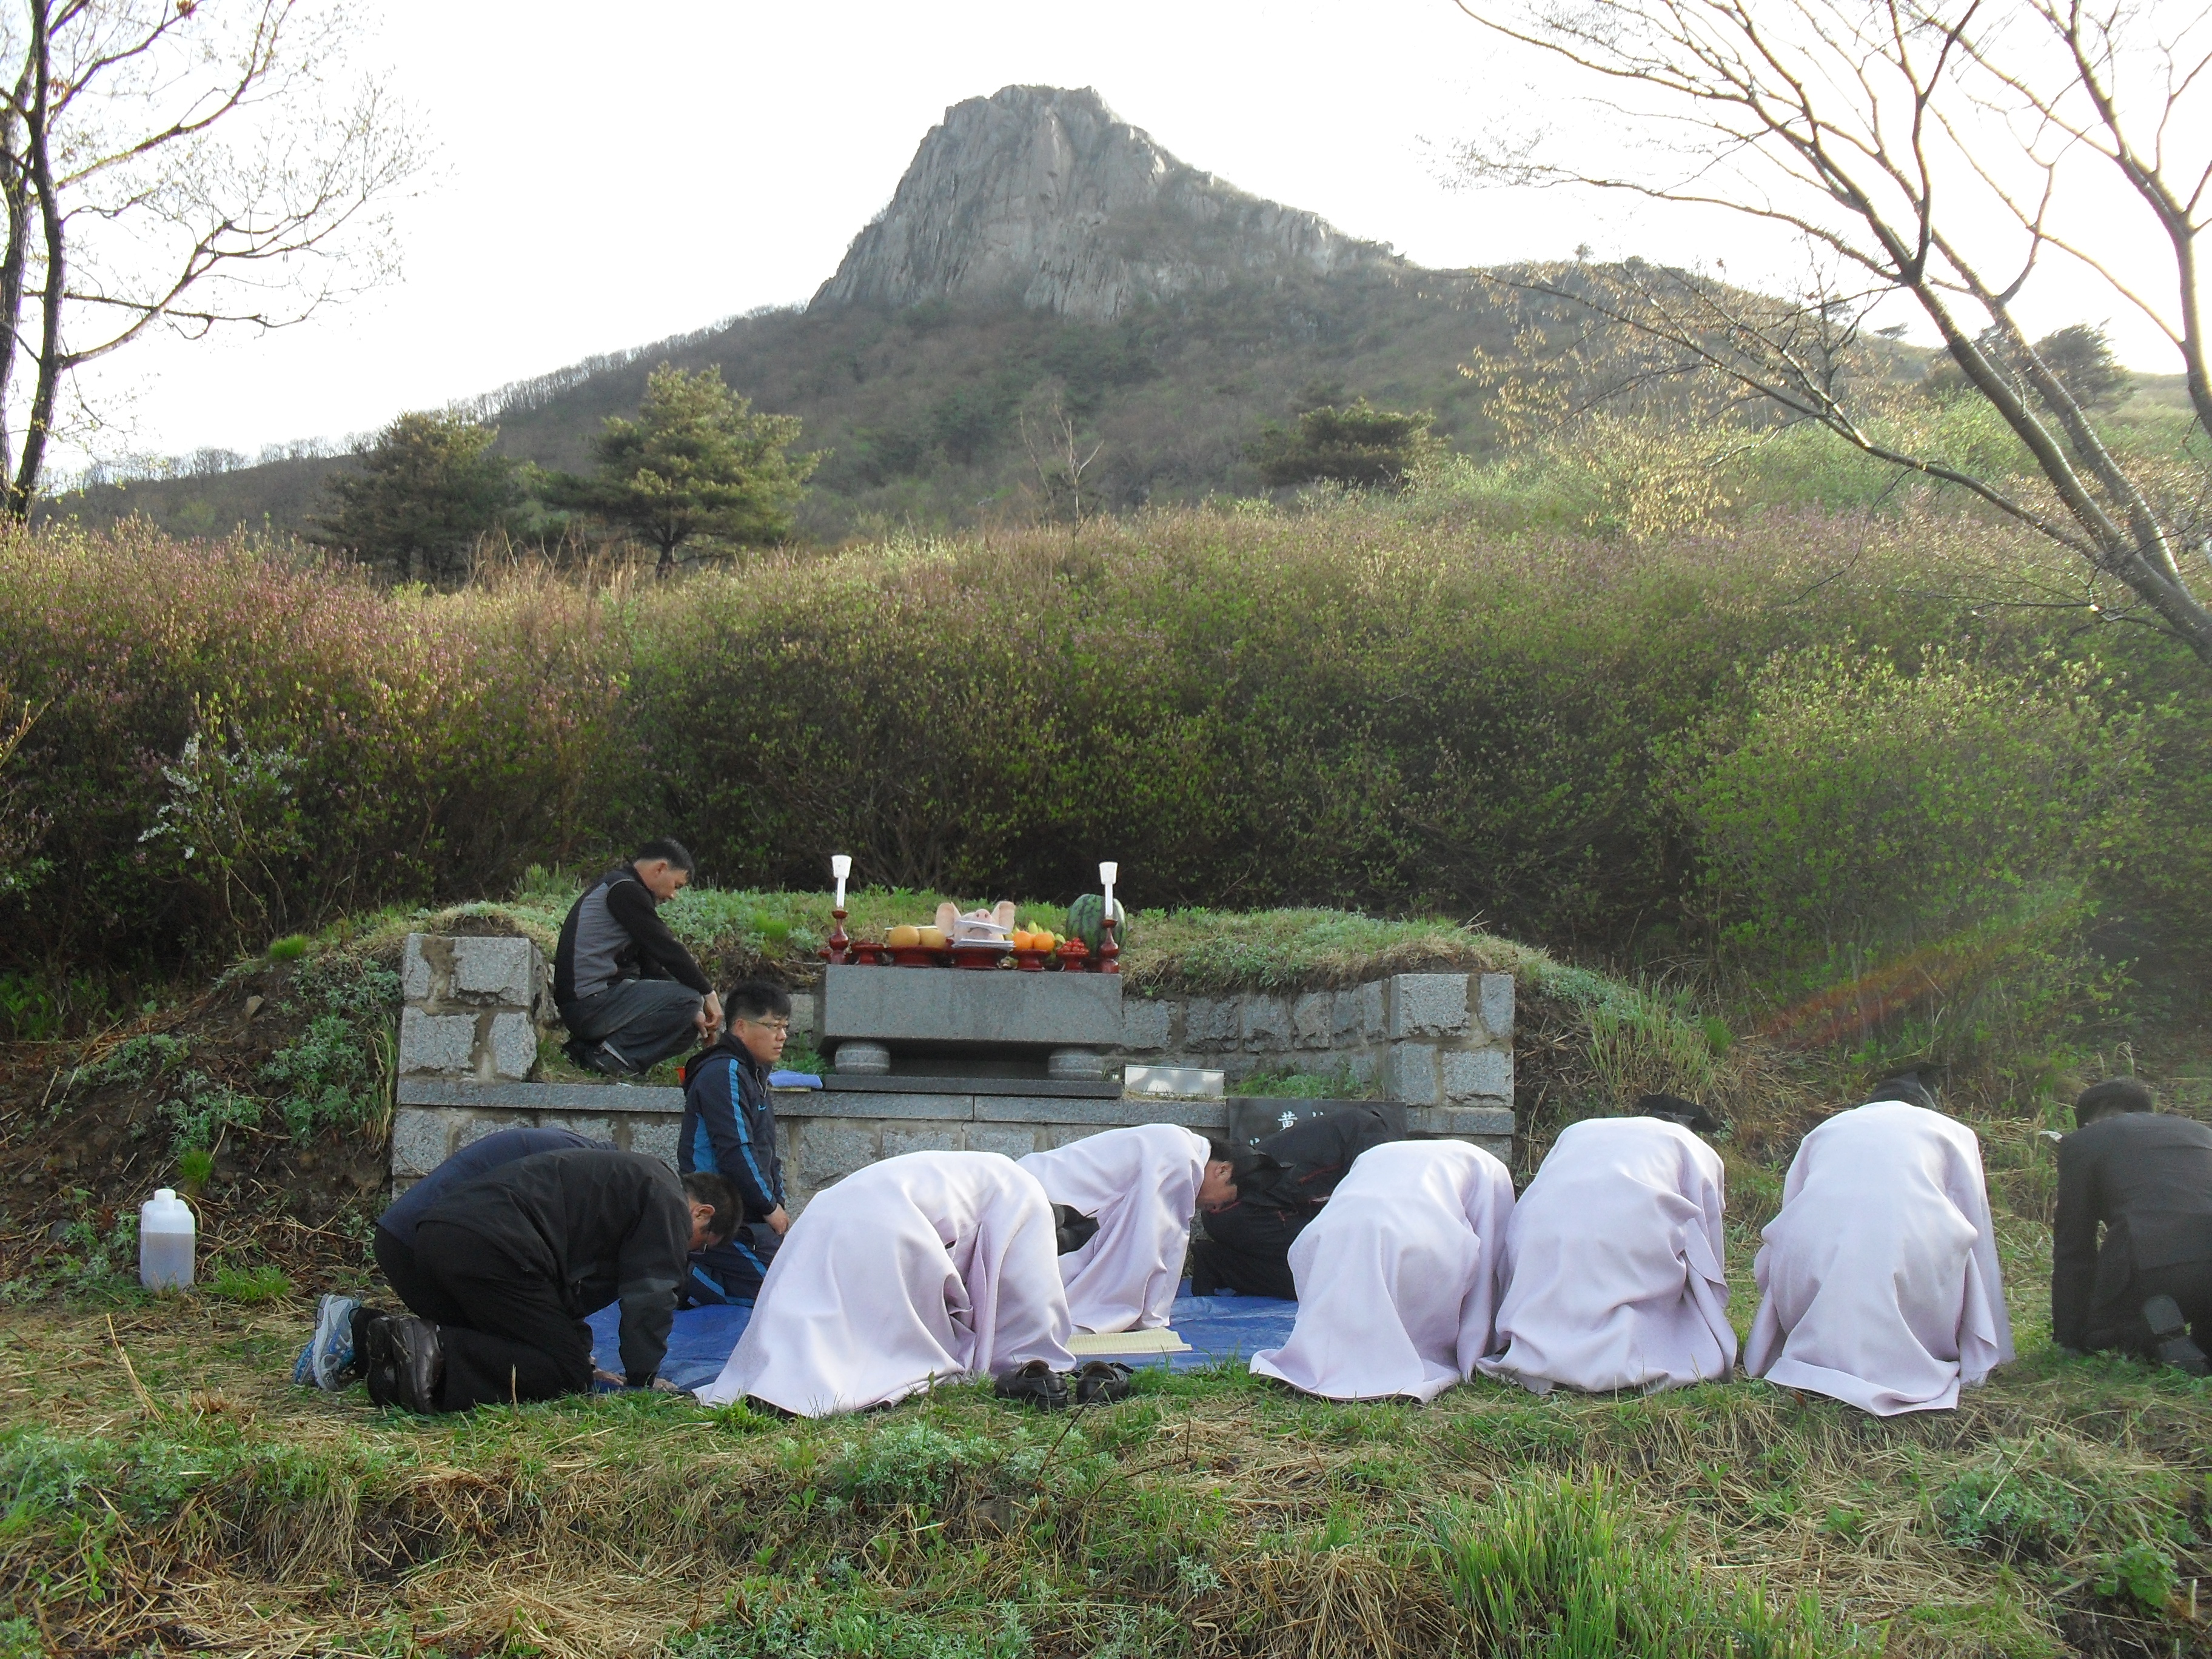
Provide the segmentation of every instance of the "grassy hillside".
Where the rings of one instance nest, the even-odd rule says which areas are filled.
[[[647,373],[664,360],[690,369],[713,365],[760,410],[801,416],[805,448],[828,451],[801,528],[812,539],[835,540],[870,526],[967,521],[1020,507],[1014,492],[1036,477],[1020,430],[1024,412],[1041,439],[1054,397],[1103,447],[1092,475],[1112,508],[1255,487],[1243,450],[1264,420],[1286,417],[1297,391],[1312,382],[1390,406],[1435,410],[1441,430],[1465,447],[1480,438],[1474,386],[1456,371],[1475,346],[1499,351],[1510,343],[1501,309],[1464,276],[1406,269],[1279,289],[1235,288],[1145,309],[1109,325],[1073,323],[1019,307],[962,313],[939,303],[890,314],[864,308],[767,312],[484,399],[505,452],[556,467],[580,468],[605,416],[635,412]],[[313,504],[305,481],[342,464],[286,462],[224,474],[91,489],[53,502],[51,513],[95,526],[137,511],[174,534],[223,533],[238,523],[296,530]]]

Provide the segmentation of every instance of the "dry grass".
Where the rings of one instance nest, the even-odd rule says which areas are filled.
[[[1018,1607],[1034,1653],[1425,1656],[1474,1649],[1431,1548],[1438,1515],[1559,1476],[1604,1479],[1639,1537],[1715,1583],[1817,1597],[1841,1650],[1932,1656],[2212,1651],[2185,1596],[2212,1559],[2172,1537],[2176,1523],[2201,1527],[2212,1456],[2212,1391],[2122,1364],[2063,1359],[2041,1341],[2034,1223],[2013,1220],[2006,1239],[2026,1358],[1952,1413],[1882,1422],[1747,1382],[1645,1401],[1530,1396],[1491,1383],[1451,1390],[1431,1407],[1330,1406],[1234,1375],[1174,1379],[1083,1421],[1053,1450],[1060,1429],[962,1389],[882,1416],[811,1425],[617,1398],[418,1423],[290,1388],[284,1373],[307,1318],[305,1304],[251,1310],[182,1302],[112,1314],[52,1308],[12,1316],[0,1344],[0,1455],[23,1434],[112,1443],[125,1464],[88,1480],[70,1504],[0,1527],[0,1601],[33,1609],[54,1651],[120,1653],[149,1644],[244,1653],[647,1653],[694,1626],[735,1636],[781,1615],[817,1650],[986,1656],[993,1608]],[[2031,1468],[2040,1490],[2075,1493],[2081,1522],[2052,1553],[2009,1559],[1946,1540],[1936,1506],[1948,1484],[1978,1470]],[[2181,1568],[2185,1595],[2162,1619],[2098,1597],[2089,1581],[2100,1554],[2154,1536]],[[835,1609],[864,1609],[878,1646],[834,1644]]]

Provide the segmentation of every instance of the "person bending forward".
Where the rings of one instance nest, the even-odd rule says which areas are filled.
[[[1154,1124],[1105,1131],[1019,1160],[1019,1167],[1036,1176],[1051,1201],[1096,1219],[1098,1231],[1079,1249],[1059,1258],[1074,1329],[1103,1334],[1165,1327],[1178,1286],[1193,1219],[1215,1150],[1205,1138],[1174,1125]],[[1226,1148],[1216,1180],[1225,1185]]]
[[[1558,1384],[1592,1392],[1635,1389],[1650,1392],[1730,1376],[1737,1342],[1727,1316],[1723,1231],[1724,1175],[1719,1157],[1681,1124],[1648,1115],[1583,1121],[1564,1131],[1519,1200],[1506,1230],[1507,1286],[1497,1319],[1501,1355],[1482,1360],[1479,1369],[1544,1394]]]
[[[2158,1113],[2149,1088],[2135,1079],[2116,1078],[2087,1089],[2074,1104],[2077,1129],[2060,1143],[2051,1298],[2053,1340],[2068,1348],[2117,1350],[2164,1359],[2196,1375],[2206,1374],[2205,1341],[2212,1341],[2212,1127],[2191,1119]]]
[[[584,1316],[618,1300],[621,1358],[630,1387],[652,1386],[664,1356],[688,1252],[726,1237],[736,1221],[736,1201],[726,1182],[710,1174],[680,1177],[658,1158],[612,1149],[543,1152],[510,1163],[446,1193],[416,1220],[413,1265],[433,1293],[425,1304],[441,1317],[370,1316],[357,1341],[373,1400],[422,1412],[460,1412],[485,1402],[538,1401],[589,1391],[594,1378],[592,1334]]]
[[[1496,1157],[1461,1141],[1439,1140],[1382,1145],[1364,1153],[1317,1218],[1301,1233],[1289,1252],[1299,1304],[1294,1329],[1285,1346],[1255,1354],[1249,1369],[1315,1395],[1343,1401],[1407,1395],[1425,1402],[1465,1377],[1493,1346],[1495,1310],[1504,1285],[1503,1242],[1515,1203],[1510,1173]]]
[[[768,1272],[754,1315],[720,1376],[697,1396],[708,1406],[751,1398],[806,1418],[861,1410],[977,1373],[1002,1378],[1035,1359],[1058,1371],[1071,1369],[1069,1310],[1058,1266],[1054,1208],[1036,1178],[999,1153],[931,1151],[896,1157],[862,1168],[814,1196],[791,1227]]]
[[[1233,1149],[1233,1182],[1219,1200],[1200,1199],[1204,1237],[1192,1243],[1193,1294],[1205,1297],[1224,1287],[1242,1295],[1290,1299],[1297,1293],[1287,1256],[1292,1243],[1323,1207],[1359,1157],[1370,1147],[1401,1138],[1373,1107],[1353,1105],[1302,1121],[1248,1146]]]
[[[1805,1137],[1786,1176],[1781,1211],[1765,1230],[1753,1273],[1762,1297],[1746,1350],[1746,1371],[1775,1384],[1835,1398],[1877,1416],[1955,1407],[1961,1386],[1975,1386],[2014,1354],[1977,1138],[1969,1128],[1926,1107],[1886,1097],[1832,1116]]]

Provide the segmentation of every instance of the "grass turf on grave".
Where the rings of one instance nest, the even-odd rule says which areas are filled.
[[[964,1386],[883,1413],[811,1424],[620,1395],[418,1421],[289,1386],[309,1305],[140,1298],[13,1313],[0,1337],[0,1626],[25,1651],[113,1652],[204,1644],[265,1653],[854,1655],[882,1659],[1014,1659],[1022,1655],[2058,1655],[2209,1651],[2206,1495],[2212,1460],[2212,1384],[2051,1349],[2039,1317],[2038,1228],[2007,1221],[2005,1248],[2024,1358],[1954,1412],[1884,1421],[1744,1381],[1649,1399],[1538,1398],[1488,1382],[1450,1390],[1431,1407],[1311,1401],[1235,1370],[1143,1376],[1132,1400],[1069,1419],[1034,1415]],[[1748,1240],[1738,1235],[1736,1316],[1748,1322]]]

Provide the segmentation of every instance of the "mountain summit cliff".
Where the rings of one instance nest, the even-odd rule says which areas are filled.
[[[934,300],[981,305],[1015,299],[1023,306],[1085,322],[1109,322],[1145,300],[1300,275],[1326,276],[1368,264],[1398,263],[1384,246],[1349,238],[1316,216],[1252,197],[1173,157],[1143,131],[1119,119],[1094,90],[1015,86],[954,106],[923,140],[886,210],[858,234],[836,272],[814,295],[810,312],[856,304],[901,308]]]

